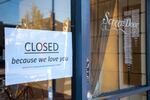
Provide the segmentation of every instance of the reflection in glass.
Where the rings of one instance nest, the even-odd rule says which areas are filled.
[[[33,29],[48,30],[52,30],[53,28],[53,22],[54,20],[55,22],[55,30],[58,31],[63,31],[67,32],[72,30],[70,29],[71,19],[71,0],[62,0],[60,3],[60,0],[53,0],[55,1],[54,5],[55,15],[55,19],[53,20],[52,9],[52,0],[4,0],[0,0],[0,14],[1,12],[0,19],[0,55],[0,76],[2,76],[2,78],[0,78],[0,82],[4,81],[3,77],[4,77],[4,65],[2,60],[1,59],[4,52],[4,41],[3,43],[4,38],[3,33],[4,35],[4,29],[3,31],[4,26],[6,26],[27,29]],[[8,87],[5,88],[3,84],[2,88],[0,83],[0,93],[0,99],[8,100],[9,98],[14,99],[22,100],[26,98],[30,100],[32,98],[33,100],[38,99],[44,100],[48,98],[48,87],[52,87],[52,81],[47,81],[37,82],[15,85]],[[63,78],[65,79],[60,79],[56,80],[56,93],[55,98],[63,100],[64,99],[71,99],[71,78]],[[6,89],[6,92],[3,90]],[[10,94],[12,95],[10,98]]]
[[[145,0],[137,0],[136,2],[133,0],[91,0],[91,38],[92,50],[91,55],[92,59],[90,75],[91,92],[94,94],[105,92],[109,92],[124,88],[127,88],[136,86],[145,85],[146,83],[146,74],[145,67],[146,69],[145,60],[145,7],[144,9],[145,4]]]
[[[135,94],[137,95],[132,95],[128,97],[120,98],[120,100],[147,100],[146,93],[144,92],[145,93]]]

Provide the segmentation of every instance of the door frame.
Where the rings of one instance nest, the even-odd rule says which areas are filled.
[[[87,76],[87,59],[90,59],[90,0],[71,0],[71,25],[73,45],[73,70],[72,87],[72,99],[75,100],[86,100],[87,98],[88,87],[89,87]]]

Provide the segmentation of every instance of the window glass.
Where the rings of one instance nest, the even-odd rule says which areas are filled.
[[[139,94],[129,96],[127,97],[120,98],[120,100],[147,100],[147,94],[144,92]]]
[[[146,83],[146,70],[145,43],[145,0],[95,0],[91,0],[91,40],[92,50],[91,55],[92,59],[91,66],[90,82],[91,86],[91,91],[94,93],[110,92],[113,91],[120,89],[138,86],[147,84]]]
[[[5,68],[4,59],[5,61],[4,51],[5,53],[4,44],[4,27],[10,27],[28,29],[49,30],[62,31],[69,32],[71,31],[70,27],[71,19],[71,0],[61,0],[0,0],[0,28],[0,99],[4,100],[11,99],[16,99],[21,100],[28,99],[32,99],[36,100],[39,99],[43,100],[48,99],[48,88],[52,88],[52,81],[50,80],[38,82],[27,83],[8,86],[6,87],[4,83],[5,79],[5,71],[4,73]],[[66,78],[62,79],[58,79],[55,84],[56,92],[54,96],[54,98],[63,100],[64,99],[71,99],[71,78]],[[55,8],[52,8],[52,4],[53,6]],[[51,2],[55,1],[54,2],[54,3]]]

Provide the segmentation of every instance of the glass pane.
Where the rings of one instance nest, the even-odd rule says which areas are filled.
[[[146,84],[146,73],[145,68],[146,70],[145,49],[145,0],[95,0],[91,0],[91,40],[92,48],[91,57],[92,57],[90,82],[91,84],[91,90],[94,94],[98,93],[114,91],[120,89],[132,87]]]
[[[48,87],[52,88],[52,81],[50,80],[38,82],[27,83],[14,85],[8,86],[6,87],[4,83],[5,79],[5,75],[4,71],[5,67],[4,62],[4,54],[5,50],[4,49],[4,28],[5,26],[10,27],[28,29],[48,30],[65,31],[67,32],[71,31],[70,24],[71,26],[71,0],[60,0],[9,0],[0,0],[0,14],[1,12],[0,19],[0,100],[6,100],[13,99],[22,100],[26,99],[33,100],[39,100],[37,99],[43,100],[47,100],[48,98]],[[56,93],[54,98],[63,100],[64,99],[71,99],[71,78],[63,78],[65,79],[60,79],[56,80]],[[54,14],[52,11],[52,1],[54,1]]]
[[[55,1],[55,5],[54,9],[55,13],[55,30],[57,31],[61,31],[70,32],[71,30],[71,0],[67,0],[61,1],[61,2],[60,4],[60,0],[53,0]],[[56,98],[54,99],[60,100],[64,100],[62,99],[69,100],[71,99],[71,78],[64,78],[62,79],[57,79],[56,82]]]
[[[147,96],[145,92],[143,93],[142,93],[134,95],[127,97],[122,98],[119,100],[147,100]]]

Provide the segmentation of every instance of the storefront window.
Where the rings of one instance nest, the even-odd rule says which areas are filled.
[[[146,93],[144,92],[139,94],[129,96],[127,97],[120,98],[120,100],[147,100]]]
[[[48,99],[48,88],[52,88],[52,81],[50,80],[45,81],[28,83],[12,85],[6,87],[4,83],[5,79],[5,71],[4,73],[5,68],[4,59],[5,61],[4,51],[5,53],[4,42],[4,27],[9,27],[25,29],[47,30],[56,31],[62,31],[69,32],[71,31],[70,27],[71,19],[71,0],[62,0],[60,3],[60,0],[10,0],[0,0],[0,14],[1,12],[0,19],[0,99],[3,100],[11,99],[20,100],[28,99],[31,100],[36,100],[38,99],[43,100]],[[57,79],[55,84],[56,88],[56,92],[54,98],[63,100],[64,99],[71,99],[71,78],[66,78],[62,79]],[[52,4],[53,6],[55,8],[52,8]],[[12,53],[14,52],[16,51],[12,51]],[[55,1],[54,2],[54,3],[51,2]]]
[[[90,81],[91,86],[91,90],[93,94],[100,93],[110,92],[115,90],[127,88],[144,85],[146,84],[146,61],[145,52],[146,54],[145,47],[145,12],[145,0],[95,0],[91,0],[91,39],[92,49],[91,56],[92,54],[91,71]]]

